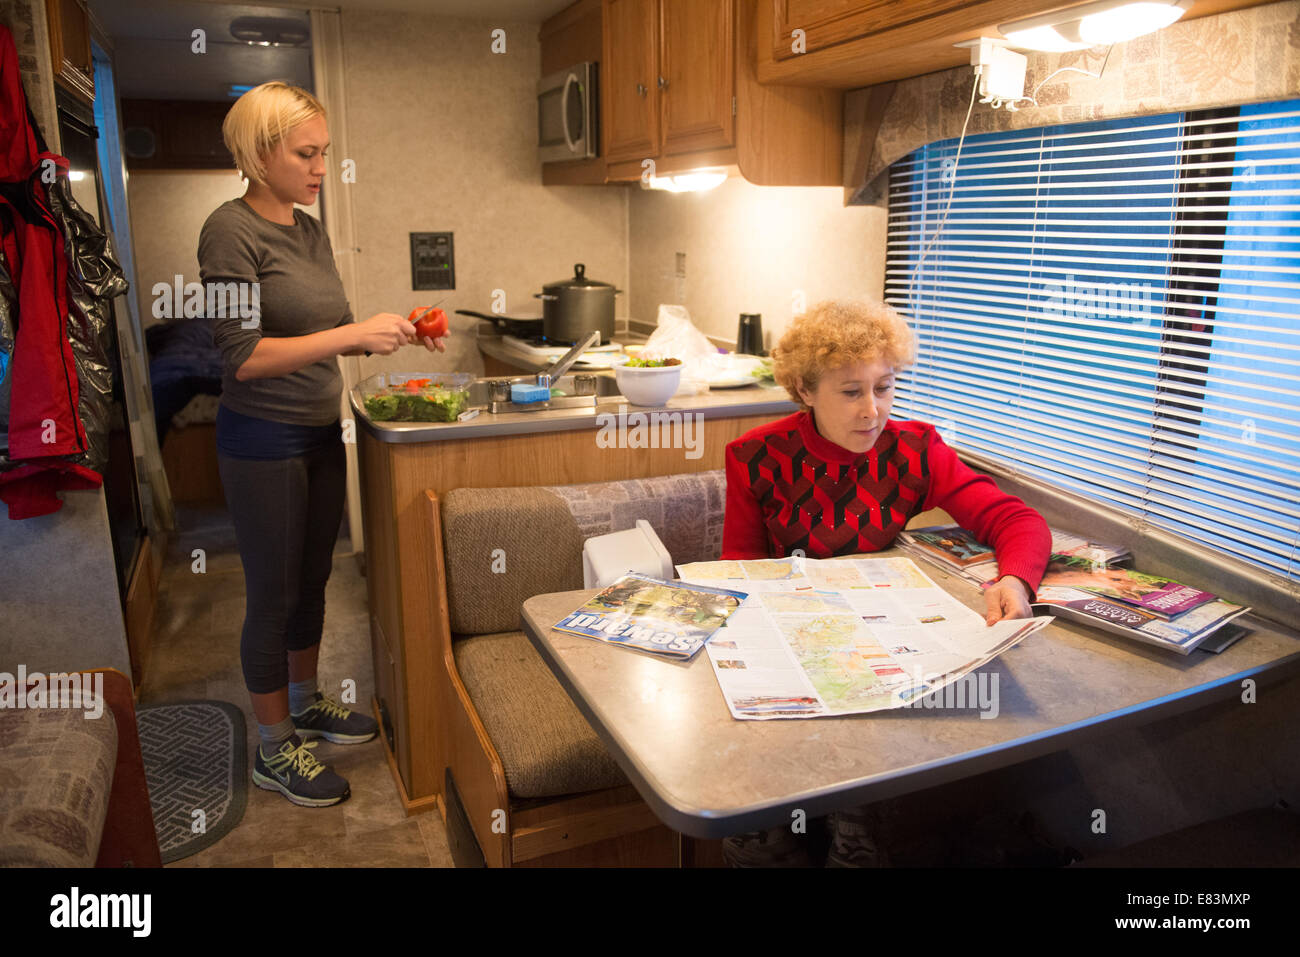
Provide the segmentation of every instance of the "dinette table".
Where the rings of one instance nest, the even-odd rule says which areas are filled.
[[[1252,632],[1219,654],[1195,650],[1187,657],[1058,620],[979,669],[987,688],[997,687],[996,716],[982,716],[979,707],[953,708],[909,707],[858,715],[799,719],[737,720],[729,713],[706,653],[677,662],[552,630],[552,626],[595,594],[594,589],[534,596],[522,606],[522,627],[542,657],[651,808],[671,828],[696,838],[717,838],[739,832],[790,824],[797,811],[813,818],[836,809],[894,797],[1024,761],[1098,737],[1240,696],[1247,678],[1261,688],[1300,673],[1300,633],[1250,615],[1237,620]],[[927,562],[917,562],[936,583],[970,607],[983,612],[979,589]],[[865,558],[903,554],[892,549]]]

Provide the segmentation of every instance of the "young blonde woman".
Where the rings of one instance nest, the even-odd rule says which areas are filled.
[[[329,136],[323,107],[309,92],[276,81],[249,90],[233,105],[223,124],[223,138],[248,186],[243,197],[220,205],[205,221],[198,248],[201,278],[208,289],[220,283],[226,306],[209,317],[225,368],[217,428],[219,469],[240,552],[245,577],[246,612],[241,639],[241,664],[261,737],[253,769],[253,782],[302,806],[324,807],[348,798],[349,784],[312,754],[312,737],[345,744],[365,742],[377,735],[376,721],[323,694],[317,684],[317,665],[324,618],[325,592],[345,499],[346,469],[339,417],[341,389],[338,355],[388,354],[417,341],[414,326],[401,316],[384,312],[355,323],[322,224],[296,207],[313,205],[327,177]],[[446,351],[442,340],[423,339],[425,349]]]

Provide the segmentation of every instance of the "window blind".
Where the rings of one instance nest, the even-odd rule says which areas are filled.
[[[898,161],[891,170],[885,299],[910,320],[918,339],[918,363],[900,378],[894,416],[935,422],[951,443],[1108,504],[1293,581],[1300,573],[1300,100],[1218,110],[1086,123],[968,137],[933,143]]]

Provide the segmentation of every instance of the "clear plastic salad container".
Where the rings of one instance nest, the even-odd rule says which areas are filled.
[[[412,373],[408,374],[382,373],[369,377],[358,385],[367,417],[373,422],[454,422],[469,406],[469,390],[474,378],[470,373]]]

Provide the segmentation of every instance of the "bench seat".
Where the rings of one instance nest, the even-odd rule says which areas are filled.
[[[501,759],[510,795],[515,798],[535,798],[568,795],[629,784],[628,779],[521,631],[467,637],[455,642],[453,650],[459,674]]]

